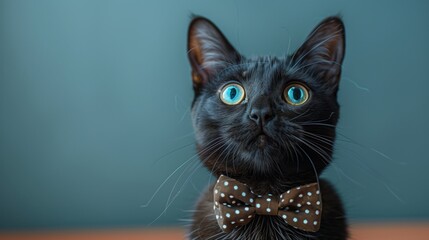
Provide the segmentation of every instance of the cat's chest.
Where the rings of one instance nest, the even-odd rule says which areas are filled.
[[[239,227],[231,233],[225,234],[224,239],[250,239],[254,240],[267,239],[277,240],[290,239],[295,239],[299,240],[304,239],[308,239],[309,234],[298,230],[285,223],[280,217],[274,216],[255,216],[255,219],[247,225]]]

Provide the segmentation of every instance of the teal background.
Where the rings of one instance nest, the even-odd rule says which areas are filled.
[[[186,53],[186,33],[191,13],[202,15],[214,21],[241,53],[248,55],[282,55],[297,48],[316,24],[328,15],[341,14],[346,24],[347,48],[339,97],[342,108],[335,162],[324,175],[336,185],[344,200],[351,221],[406,220],[429,220],[428,168],[429,100],[428,58],[429,54],[429,1],[298,1],[227,1],[188,0],[184,1],[38,0],[0,0],[0,230],[56,228],[128,227],[184,224],[202,188],[212,180],[196,159],[189,110],[193,95]]]

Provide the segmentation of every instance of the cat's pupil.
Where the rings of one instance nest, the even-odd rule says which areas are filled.
[[[293,87],[295,88],[292,88],[293,95],[293,99],[296,100],[300,100],[302,96],[301,90],[297,88]]]
[[[237,90],[235,88],[231,88],[233,89],[230,89],[230,99],[234,99],[237,94]]]

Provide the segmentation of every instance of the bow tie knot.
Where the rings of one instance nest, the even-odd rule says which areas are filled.
[[[321,214],[321,197],[319,188],[317,183],[314,183],[293,188],[284,193],[279,196],[275,196],[271,194],[261,195],[256,194],[246,185],[234,179],[221,175],[217,181],[213,189],[214,197],[214,209],[217,221],[221,229],[225,232],[229,232],[238,227],[247,224],[253,219],[255,215],[262,215],[279,216],[288,224],[296,228],[306,231],[315,232],[319,230]]]

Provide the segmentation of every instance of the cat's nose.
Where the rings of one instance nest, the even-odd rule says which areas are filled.
[[[255,101],[251,109],[249,114],[249,118],[259,125],[265,125],[274,117],[273,112],[273,111],[267,98],[266,97],[262,97]]]

